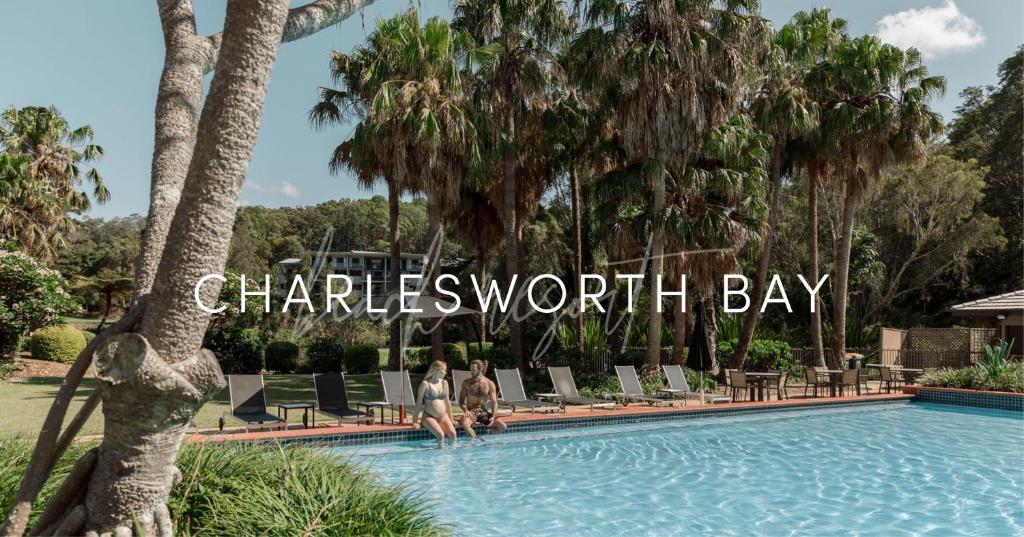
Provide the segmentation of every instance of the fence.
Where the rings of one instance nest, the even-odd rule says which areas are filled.
[[[793,358],[793,364],[806,367],[820,366],[817,355],[813,347],[798,347],[791,349]],[[846,353],[855,353],[867,356],[872,355],[876,349],[862,348],[847,348]],[[834,354],[831,348],[825,348],[823,351],[826,365],[832,363],[831,358]],[[845,356],[841,363],[845,364]]]

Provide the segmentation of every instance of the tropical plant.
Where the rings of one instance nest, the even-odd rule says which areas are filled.
[[[0,222],[7,221],[0,229],[7,236],[21,240],[33,255],[49,258],[66,245],[66,233],[75,227],[69,213],[81,214],[90,208],[91,203],[87,194],[77,189],[86,181],[93,185],[92,195],[98,203],[105,203],[110,196],[98,171],[94,168],[83,170],[83,166],[103,157],[103,148],[93,143],[94,130],[87,125],[73,129],[56,108],[32,106],[19,109],[12,106],[0,113],[0,147],[7,155],[25,158],[27,173],[16,189],[22,210],[28,213],[30,223],[10,221],[9,214],[0,214]],[[5,187],[0,199],[10,197],[11,192]]]
[[[921,161],[926,154],[926,143],[943,128],[941,117],[930,108],[928,101],[945,91],[945,78],[930,76],[918,50],[912,48],[905,50],[883,43],[875,36],[865,36],[840,42],[830,57],[816,65],[808,74],[807,83],[822,110],[820,135],[831,156],[830,164],[842,181],[844,205],[833,280],[832,345],[833,366],[838,366],[845,349],[845,324],[850,265],[850,254],[854,231],[855,214],[869,188],[878,181],[884,169],[895,164]]]
[[[755,1],[733,1],[722,4],[712,1],[675,2],[667,0],[583,2],[582,14],[587,28],[576,40],[577,46],[585,50],[576,55],[591,58],[584,71],[590,74],[579,81],[584,88],[592,88],[612,98],[616,122],[626,159],[639,164],[651,193],[650,289],[664,272],[666,191],[669,181],[680,180],[686,174],[691,156],[699,149],[701,140],[715,125],[725,121],[736,100],[743,71],[751,67],[751,52],[764,42],[768,26],[756,13],[758,5]],[[660,360],[660,350],[655,342],[661,331],[660,305],[654,299],[649,303],[647,365],[656,368]]]

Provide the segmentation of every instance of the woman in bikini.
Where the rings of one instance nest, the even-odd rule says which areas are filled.
[[[418,429],[422,420],[439,441],[439,448],[443,446],[445,437],[449,436],[453,442],[456,438],[456,434],[449,395],[448,384],[444,379],[447,372],[446,362],[434,361],[420,385],[416,403],[417,413],[413,420],[413,427]]]

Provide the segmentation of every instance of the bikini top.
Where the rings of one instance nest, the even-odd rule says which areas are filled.
[[[424,399],[428,401],[431,400],[444,400],[448,398],[447,394],[448,390],[447,383],[442,380],[440,383],[442,386],[442,390],[438,391],[434,384],[427,382],[427,388],[424,394]]]

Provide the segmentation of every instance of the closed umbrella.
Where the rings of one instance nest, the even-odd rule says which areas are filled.
[[[700,381],[701,403],[704,403],[704,372],[711,370],[713,366],[709,342],[707,337],[706,320],[705,310],[702,302],[698,301],[694,309],[694,329],[692,333],[691,342],[687,355],[686,366],[691,369],[700,372]]]

